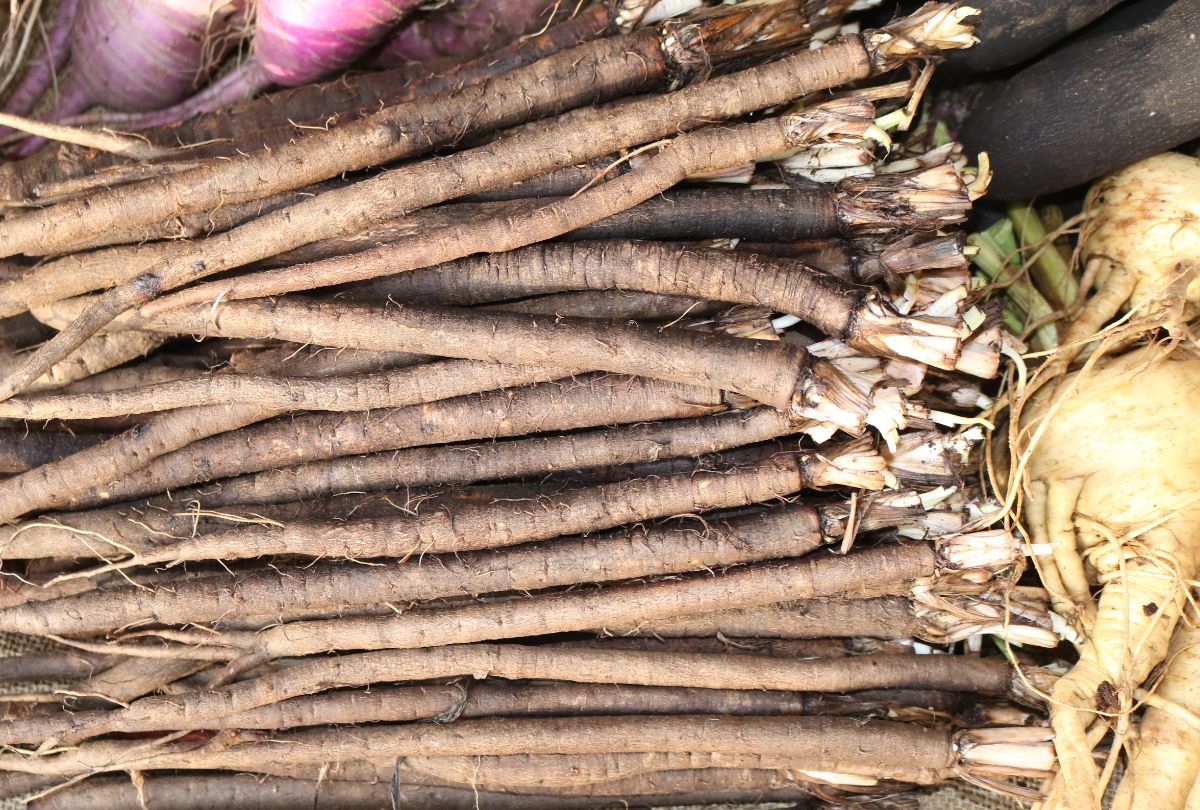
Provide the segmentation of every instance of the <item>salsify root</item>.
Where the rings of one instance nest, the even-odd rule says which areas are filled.
[[[673,190],[564,234],[564,239],[736,240],[738,251],[782,258],[813,259],[820,268],[848,280],[868,280],[942,267],[966,267],[957,237],[931,236],[920,231],[942,228],[951,222],[956,204],[964,214],[971,204],[960,176],[942,166],[907,173],[908,188],[889,177],[873,196],[875,207],[855,210],[858,220],[849,235],[891,230],[904,234],[860,237],[854,247],[818,237],[835,237],[844,233],[839,208],[852,203],[849,191],[835,185],[793,190],[732,190],[696,188]],[[554,195],[518,197],[508,201],[450,203],[416,211],[353,234],[318,241],[260,262],[271,267],[313,262],[352,253],[363,253],[421,232],[502,215],[517,215],[559,201]],[[939,191],[947,199],[938,207],[927,206],[918,220],[910,210],[913,201]],[[608,176],[600,166],[587,180]],[[375,251],[367,255],[382,259],[388,251]],[[579,182],[571,193],[595,183]],[[873,210],[877,217],[871,222],[864,218]],[[864,194],[861,182],[853,194]]]
[[[645,754],[575,755],[580,766],[574,771],[566,763],[567,757],[550,755],[503,755],[499,756],[403,758],[397,768],[395,763],[366,763],[363,767],[343,768],[341,762],[323,766],[326,780],[337,772],[343,781],[360,782],[378,780],[424,785],[471,786],[494,789],[517,795],[608,796],[624,804],[629,795],[671,797],[726,785],[761,791],[763,800],[781,786],[801,786],[830,796],[832,791],[821,789],[827,785],[847,788],[853,795],[896,794],[909,786],[904,782],[870,776],[805,770],[786,759],[758,754]],[[278,776],[312,778],[320,768],[309,765],[288,769],[269,763],[259,769]],[[478,762],[478,775],[471,778],[471,762]],[[348,780],[349,775],[363,777]],[[610,775],[604,778],[605,767]]]
[[[378,491],[411,486],[462,485],[478,481],[504,479],[713,453],[783,436],[794,430],[794,423],[787,415],[766,407],[748,411],[608,429],[586,430],[558,436],[531,437],[477,444],[425,447],[323,460],[223,480],[216,484],[178,493],[177,497],[202,501],[207,508],[268,503],[326,497],[342,492]]]
[[[425,719],[550,715],[701,714],[758,715],[865,715],[886,713],[890,706],[922,705],[950,694],[920,690],[867,690],[847,695],[814,692],[706,689],[682,687],[659,687],[622,684],[557,683],[519,684],[488,680],[478,684],[458,683],[443,686],[379,687],[360,690],[341,690],[291,699],[205,722],[211,728],[246,729],[280,729],[319,725],[376,722],[401,722]]]
[[[729,238],[766,242],[788,242],[834,236],[863,236],[891,231],[907,234],[937,231],[961,221],[971,204],[961,178],[947,165],[900,174],[848,179],[838,184],[791,190],[755,190],[697,189],[671,192],[625,212],[598,221],[566,235],[573,239],[611,239],[690,240]]]
[[[927,592],[962,590],[962,580],[980,581],[1004,575],[1021,561],[1012,538],[1001,531],[997,548],[977,550],[968,569],[959,560],[958,545],[983,546],[992,538],[961,536],[941,539],[934,551],[922,545],[872,549],[844,557],[820,557],[778,565],[759,564],[731,570],[715,580],[690,577],[644,585],[617,586],[589,594],[571,593],[417,612],[383,620],[370,618],[289,623],[254,634],[227,634],[214,638],[215,643],[246,647],[263,656],[297,655],[361,645],[373,647],[395,647],[524,636],[600,627],[633,613],[644,621],[743,605],[766,604],[788,598],[818,598],[836,596],[874,597],[911,590],[917,599]],[[1057,646],[1058,638],[1052,632],[1025,625],[1023,616],[1011,622],[1000,608],[967,626],[974,633],[988,630],[1046,646]]]
[[[922,545],[891,549],[874,549],[843,557],[825,557],[785,563],[761,563],[727,571],[719,577],[696,575],[644,584],[618,585],[592,592],[573,592],[409,612],[392,618],[371,616],[290,622],[255,633],[227,631],[202,640],[198,634],[149,630],[154,635],[225,648],[232,659],[243,653],[264,659],[349,649],[411,648],[587,630],[637,614],[649,621],[727,605],[749,605],[775,602],[790,595],[823,597],[846,595],[867,597],[888,594],[906,588],[915,579],[935,573],[934,554]]]
[[[870,288],[853,286],[831,276],[819,273],[796,261],[673,244],[641,242],[577,242],[565,244],[543,244],[508,252],[464,259],[424,271],[418,278],[405,274],[383,280],[362,292],[389,296],[398,301],[422,300],[431,290],[436,301],[451,291],[453,303],[464,304],[574,289],[621,289],[681,295],[753,305],[799,317],[860,351],[912,359],[945,369],[955,368],[960,340],[971,331],[965,326],[913,317],[902,318]]]
[[[355,185],[345,201],[332,199],[340,190],[268,215],[221,235],[214,250],[206,240],[178,262],[156,267],[105,293],[89,310],[0,383],[0,400],[12,396],[113,318],[178,286],[339,232],[360,230],[390,215],[439,202],[455,194],[442,189],[452,183],[458,195],[520,180],[548,169],[545,156],[551,153],[565,165],[671,133],[712,105],[710,119],[724,119],[802,95],[807,83],[827,86],[840,69],[843,82],[894,67],[920,53],[972,44],[971,27],[961,22],[976,10],[931,4],[889,27],[771,63],[767,73],[803,56],[810,58],[783,71],[777,88],[761,71],[752,84],[737,85],[735,94],[719,78],[678,94],[655,100],[651,110],[643,110],[630,101],[616,118],[605,112],[604,131],[637,130],[611,143],[574,119],[558,139],[547,129],[537,132],[528,144],[520,138],[501,140],[499,159],[486,146],[420,165],[452,169],[441,181],[411,183],[410,171],[391,172]],[[683,136],[639,170],[572,200],[534,212],[516,233],[506,219],[494,222],[494,234],[480,228],[477,248],[464,233],[424,262],[430,264],[501,246],[516,247],[571,230],[650,197],[698,171],[733,165],[826,136],[829,120],[807,120],[804,114],[739,126],[742,137],[718,139],[713,131]],[[88,202],[90,233],[117,226],[116,222],[98,226],[107,208],[94,198]],[[22,221],[26,235],[42,243],[49,223],[31,215]],[[0,251],[21,252],[19,231],[7,228],[0,236]],[[570,137],[586,140],[591,153],[571,155]],[[644,64],[644,55],[621,52],[609,60],[615,65],[625,58]],[[167,195],[171,210],[155,213],[150,222],[169,216],[178,205],[176,195]],[[521,114],[528,115],[533,102],[524,90],[518,95]],[[319,167],[322,161],[311,154],[295,163],[304,167]],[[69,214],[74,239],[84,227],[77,214]],[[504,183],[491,178],[497,166],[511,173]],[[386,131],[388,144],[394,143],[393,125],[372,128]],[[484,158],[483,166],[458,165],[464,159]],[[119,205],[123,227],[128,227],[128,205]],[[208,180],[203,187],[216,191],[222,185]],[[462,188],[468,177],[480,188]],[[580,75],[579,65],[571,64],[570,75]],[[522,148],[530,153],[526,159],[515,159]],[[261,168],[254,185],[264,185]],[[370,191],[383,192],[382,199],[374,200]],[[431,139],[424,125],[422,144]],[[346,170],[342,164],[324,177]],[[540,84],[554,86],[552,75]],[[245,168],[234,161],[234,174]],[[527,174],[513,173],[529,164]],[[438,244],[441,240],[426,240],[421,245]],[[530,68],[553,62],[554,56]]]
[[[570,490],[558,495],[458,505],[452,510],[436,510],[355,520],[298,521],[285,524],[246,526],[135,552],[125,565],[209,559],[242,559],[271,554],[299,554],[316,557],[345,556],[349,558],[396,557],[492,548],[611,527],[640,520],[751,504],[787,496],[809,487],[849,483],[880,490],[888,480],[882,459],[859,441],[839,448],[783,455],[755,465],[656,478],[636,479]]]
[[[331,303],[289,297],[277,300],[222,303],[214,313],[209,307],[191,307],[137,321],[139,326],[167,331],[193,331],[224,336],[269,336],[300,343],[393,351],[415,351],[501,362],[562,366],[611,371],[737,391],[763,403],[791,411],[792,415],[860,435],[869,423],[892,442],[905,422],[903,403],[897,389],[876,385],[887,375],[871,376],[856,362],[841,365],[810,357],[804,350],[786,343],[697,334],[691,331],[649,332],[632,325],[582,319],[551,319],[498,312]]]
[[[477,684],[457,682],[451,684],[340,690],[299,697],[204,721],[207,729],[289,729],[336,724],[436,720],[445,722],[474,717],[538,716],[575,714],[583,716],[702,714],[727,714],[733,716],[819,715],[824,716],[884,716],[895,707],[918,706],[952,709],[961,696],[953,692],[901,689],[862,690],[848,695],[824,692],[771,691],[553,682],[526,684],[488,680]],[[74,725],[83,727],[92,722],[104,722],[106,711],[73,711]],[[327,774],[329,779],[361,777],[349,762]]]
[[[602,783],[549,789],[524,788],[490,791],[460,783],[450,783],[405,768],[401,778],[382,777],[367,781],[247,774],[197,773],[184,777],[139,775],[136,788],[127,777],[116,781],[101,777],[43,792],[29,807],[41,810],[85,807],[89,810],[138,810],[148,801],[161,810],[199,810],[210,807],[253,807],[259,810],[286,810],[299,806],[349,810],[365,807],[386,807],[395,800],[408,810],[602,810],[661,807],[664,801],[682,801],[687,806],[741,805],[766,801],[785,802],[797,810],[818,810],[828,805],[814,793],[831,800],[845,794],[856,799],[865,794],[882,797],[900,795],[912,788],[906,783],[853,775],[827,775],[834,783],[772,770],[714,768],[664,771]],[[22,776],[26,779],[41,779],[35,786],[50,787],[64,784],[62,778]]]
[[[556,788],[522,785],[507,786],[504,791],[514,794],[552,795],[597,797],[608,796],[618,802],[628,795],[636,795],[646,797],[659,796],[661,802],[678,793],[686,794],[731,787],[761,791],[765,797],[782,786],[815,787],[818,781],[803,778],[804,774],[768,769],[731,766],[739,755],[725,755],[730,757],[731,767],[723,767],[662,770],[600,781],[561,785]],[[400,779],[421,784],[442,784],[450,786],[468,786],[472,782],[453,779],[453,772],[440,775],[402,768]],[[850,783],[864,782],[877,783],[874,778],[849,775],[842,777]],[[895,788],[884,787],[883,791],[889,793],[897,792]],[[859,790],[871,790],[868,786]],[[839,778],[831,775],[830,780]]]
[[[403,784],[392,785],[389,781],[362,782],[321,779],[306,780],[250,774],[185,775],[140,777],[136,787],[126,776],[119,779],[96,778],[49,793],[29,804],[35,810],[139,810],[147,803],[159,810],[207,810],[214,807],[253,807],[259,810],[292,810],[297,807],[345,808],[388,807],[394,796],[405,810],[601,810],[615,806],[613,796],[543,796],[483,791],[477,789]],[[769,789],[726,789],[676,793],[671,797],[689,805],[738,804],[759,801],[765,796],[792,804],[801,810],[815,810],[825,803],[812,798],[809,787],[789,784]],[[620,796],[621,807],[661,807],[662,796]],[[44,785],[60,783],[59,779],[52,777]]]
[[[131,499],[222,477],[322,459],[383,450],[626,423],[697,416],[728,409],[720,391],[616,375],[586,375],[579,378],[439,401],[435,403],[372,413],[303,415],[235,430],[273,415],[254,405],[186,410],[157,416],[141,431],[127,437],[134,451],[110,447],[85,461],[82,453],[62,460],[54,477],[45,474],[54,464],[0,483],[4,498],[22,513],[54,507],[78,509]],[[58,556],[41,550],[55,547],[54,538],[38,528],[10,537],[3,547],[11,550],[24,543],[32,545],[30,556]],[[86,546],[71,545],[71,554],[91,555]],[[50,529],[61,545],[70,533]],[[72,525],[73,517],[56,516],[58,524]],[[173,452],[159,451],[157,442],[168,442]],[[190,432],[181,438],[181,423]]]
[[[520,755],[472,757],[431,757],[407,758],[402,764],[402,775],[416,779],[428,777],[450,784],[476,784],[484,788],[526,791],[541,789],[546,792],[567,791],[589,786],[615,795],[629,780],[674,771],[713,770],[737,771],[726,775],[731,777],[757,771],[776,771],[776,778],[804,780],[803,762],[767,754],[749,755],[702,753],[683,753],[579,755]],[[792,771],[784,775],[778,771]]]
[[[295,410],[326,411],[369,411],[443,399],[465,394],[564,378],[581,369],[566,367],[505,365],[491,362],[451,361],[426,363],[392,370],[328,377],[287,377],[247,374],[217,374],[108,391],[54,394],[0,401],[0,418],[37,420],[52,419],[95,419],[178,409],[256,403],[265,412],[274,414]],[[141,336],[143,332],[118,332],[114,334]]]
[[[943,726],[926,727],[902,722],[828,717],[725,717],[700,715],[673,717],[561,718],[484,718],[443,725],[379,725],[360,728],[351,740],[319,730],[280,735],[266,741],[222,747],[171,743],[146,752],[123,751],[108,743],[88,743],[65,753],[28,758],[9,753],[0,755],[0,765],[15,771],[62,775],[119,770],[155,770],[176,767],[205,770],[236,770],[244,763],[304,764],[364,758],[381,759],[401,757],[545,754],[646,753],[705,752],[720,755],[761,755],[763,751],[804,762],[805,770],[883,778],[892,776],[928,784],[945,779],[957,767],[970,768],[996,754],[1012,756],[1012,748],[1024,748],[1026,770],[1046,771],[1053,759],[1044,729],[991,729],[955,735]]]
[[[95,486],[97,480],[143,466],[146,462],[217,432],[233,429],[292,409],[292,405],[286,405],[288,385],[268,378],[245,379],[237,375],[225,375],[208,380],[229,380],[234,388],[257,381],[263,388],[276,391],[282,398],[213,405],[197,405],[181,408],[89,448],[0,483],[7,504],[0,511],[7,520],[36,509],[63,505],[72,492]],[[378,405],[398,406],[568,376],[572,370],[450,361],[368,376],[366,389],[358,389],[369,409],[373,395]],[[119,390],[109,393],[66,395],[92,401],[108,402],[124,400],[129,390]],[[334,395],[325,405],[337,407],[338,386],[334,384],[331,392],[314,380],[308,388],[319,400],[326,392]],[[341,365],[355,365],[359,360],[352,352],[341,361]],[[338,371],[339,362],[332,362],[323,369],[326,373]],[[190,381],[164,384],[191,387]]]
[[[744,213],[748,208],[758,228],[768,213],[777,230],[796,227],[793,206],[812,197],[812,190],[762,190],[735,192],[685,188],[673,190],[565,235],[563,239],[645,239],[660,217],[680,218],[682,224],[691,223],[692,232],[712,238],[720,247],[732,246],[740,252],[799,260],[846,281],[875,282],[920,271],[966,269],[968,261],[962,252],[961,237],[953,235],[903,234],[861,237],[849,240],[827,238],[782,242],[753,242],[740,234],[753,233]],[[360,253],[428,229],[435,229],[505,213],[522,213],[555,200],[534,195],[505,202],[449,203],[427,208],[350,235],[321,240],[256,263],[257,267],[277,267],[314,262],[345,254]],[[723,207],[712,225],[708,218],[686,219],[677,211],[682,207],[689,217],[701,202]],[[96,272],[105,272],[117,257],[111,252],[106,255],[94,254]],[[73,267],[93,267],[87,257],[65,257],[59,262],[71,261]],[[957,183],[956,178],[938,174],[947,181]],[[677,239],[689,232],[679,230]],[[829,226],[832,235],[838,228]]]
[[[717,609],[709,615],[685,615],[660,621],[646,618],[622,625],[595,627],[611,634],[659,635],[665,637],[711,636],[824,637],[834,618],[857,630],[856,635],[886,638],[918,638],[939,644],[962,640],[979,633],[993,634],[1028,645],[1054,648],[1060,641],[1043,601],[1010,585],[1023,567],[1013,539],[1007,532],[993,530],[938,538],[936,545],[940,561],[937,570],[905,583],[894,581],[890,595],[906,594],[910,600],[856,598],[843,602],[826,603],[815,601],[735,611]]]
[[[921,271],[966,269],[961,239],[950,236],[925,237],[910,235],[897,238],[857,240],[825,239],[773,244],[736,240],[735,251],[749,257],[726,260],[731,268],[745,264],[794,268],[804,266],[851,284],[893,280]],[[582,287],[566,278],[563,285],[535,275],[526,279],[489,275],[482,268],[493,266],[490,261],[467,259],[403,273],[392,274],[351,285],[346,292],[353,298],[370,300],[389,295],[398,301],[461,305],[487,303],[517,296],[539,295]],[[695,252],[698,258],[713,252],[729,250],[727,240],[714,240],[705,247],[689,244],[680,249]],[[605,268],[603,278],[631,274],[632,267]],[[654,242],[630,242],[630,251],[658,248]],[[359,252],[342,242],[327,255]],[[543,246],[555,252],[575,249],[571,243]],[[707,283],[700,279],[665,280],[670,284]],[[621,241],[612,240],[593,243],[600,246],[620,247]],[[431,208],[419,213],[428,215],[454,205]],[[676,262],[690,261],[689,256],[667,257]],[[538,249],[533,247],[514,251],[518,256]],[[631,215],[641,210],[639,205],[626,212]],[[460,283],[469,276],[472,286]],[[306,246],[305,250],[319,248],[319,244]],[[618,288],[624,292],[632,292],[626,287]],[[668,244],[658,249],[669,250]]]
[[[837,692],[913,686],[1006,695],[1016,678],[1005,660],[945,656],[869,655],[838,659],[777,659],[758,656],[636,652],[499,645],[462,645],[424,649],[373,652],[302,662],[273,674],[214,690],[179,694],[169,701],[143,699],[98,715],[86,714],[86,724],[76,724],[68,714],[5,719],[0,726],[7,741],[96,737],[104,734],[203,727],[206,720],[329,689],[381,681],[417,680],[483,673],[508,679],[534,678],[575,682],[734,689]],[[58,755],[29,758],[19,753],[0,753],[0,770],[71,775],[90,765],[85,747]],[[505,753],[480,747],[465,754]],[[111,745],[99,742],[92,744],[98,755]],[[631,749],[615,745],[593,751],[605,752]],[[548,749],[539,753],[566,753],[566,749]],[[308,761],[330,761],[330,756],[316,756]],[[774,747],[730,753],[759,753]],[[697,746],[680,750],[715,750]],[[517,748],[511,753],[538,753]],[[600,725],[616,720],[605,717]]]
[[[113,587],[52,601],[14,606],[0,611],[0,629],[33,634],[78,635],[145,623],[178,624],[218,621],[225,618],[337,611],[354,612],[352,608],[425,601],[468,594],[534,590],[586,582],[601,582],[688,571],[805,554],[826,542],[820,508],[796,504],[742,517],[707,516],[701,521],[686,520],[658,527],[635,527],[596,537],[560,538],[549,544],[489,552],[420,558],[377,566],[313,563],[301,572],[278,566],[234,574],[172,581],[169,587]]]

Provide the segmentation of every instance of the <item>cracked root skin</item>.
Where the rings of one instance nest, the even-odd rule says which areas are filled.
[[[1129,712],[1133,693],[1163,659],[1183,602],[1185,582],[1195,577],[1197,539],[1200,535],[1200,461],[1193,442],[1185,440],[1194,422],[1194,393],[1200,385],[1200,359],[1179,350],[1169,354],[1154,348],[1117,357],[1090,371],[1073,373],[1051,392],[1044,391],[1023,414],[1026,447],[1046,419],[1046,427],[1034,445],[1028,467],[1033,493],[1046,493],[1040,510],[1045,537],[1074,542],[1074,548],[1055,549],[1054,564],[1068,591],[1080,559],[1093,584],[1103,586],[1092,627],[1080,626],[1086,637],[1079,664],[1054,687],[1051,711],[1061,769],[1059,799],[1050,804],[1078,810],[1096,807],[1102,787],[1086,733],[1100,715],[1111,716]]]

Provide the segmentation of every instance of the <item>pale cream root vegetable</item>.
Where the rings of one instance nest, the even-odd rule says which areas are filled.
[[[1181,622],[1170,644],[1165,672],[1150,695],[1145,697],[1148,705],[1132,748],[1133,752],[1113,805],[1113,810],[1185,810],[1192,786],[1200,772],[1200,626]]]
[[[1200,176],[1200,159],[1179,153],[1167,152],[1142,160],[1095,183],[1089,193],[1086,206],[1091,218],[1084,235],[1082,255],[1084,263],[1096,262],[1096,291],[1078,314],[1061,341],[1063,348],[1054,360],[1064,367],[1080,352],[1088,340],[1126,305],[1133,307],[1158,302],[1167,291],[1187,298],[1182,317],[1194,315],[1200,302]]]
[[[1200,547],[1200,456],[1190,435],[1195,425],[1195,392],[1200,391],[1200,358],[1180,348],[1170,353],[1154,346],[1099,363],[1065,377],[1058,386],[1043,388],[1023,410],[1018,451],[1028,451],[1027,510],[1032,533],[1067,545],[1083,559],[1088,580],[1101,586],[1093,620],[1079,622],[1084,633],[1078,665],[1055,685],[1050,706],[1060,764],[1060,783],[1051,800],[1077,810],[1098,807],[1101,783],[1087,731],[1102,717],[1117,717],[1130,710],[1134,692],[1163,659],[1185,598],[1186,583],[1195,578]],[[1058,570],[1066,581],[1071,572]]]

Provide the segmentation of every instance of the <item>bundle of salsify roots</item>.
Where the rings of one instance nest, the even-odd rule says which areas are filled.
[[[6,701],[0,727],[0,791],[39,808],[591,808],[785,801],[804,807],[862,801],[905,804],[918,789],[960,778],[1030,798],[1018,777],[1044,777],[1053,767],[1052,737],[1039,713],[1054,679],[1029,653],[1058,643],[1046,593],[1020,583],[1027,544],[998,522],[976,471],[987,426],[975,417],[1006,348],[1000,313],[973,301],[959,225],[988,184],[985,160],[973,167],[952,141],[923,152],[900,145],[939,52],[971,45],[973,8],[934,2],[881,28],[858,30],[851,1],[769,0],[683,9],[597,3],[516,44],[365,102],[353,76],[272,95],[147,134],[136,157],[73,148],[5,166],[9,214],[0,226],[3,365],[0,448],[0,630],[53,641],[51,652],[0,660],[0,679],[44,685]],[[323,96],[331,106],[317,126],[302,112]]]

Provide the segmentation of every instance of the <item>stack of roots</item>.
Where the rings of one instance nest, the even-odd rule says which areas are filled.
[[[596,4],[506,49],[386,93],[359,76],[298,88],[146,134],[141,152],[55,146],[0,171],[8,208],[0,229],[0,340],[0,630],[54,642],[50,652],[0,660],[0,679],[40,685],[1,704],[0,794],[31,796],[30,808],[595,808],[771,801],[909,806],[917,789],[961,778],[1021,797],[1054,767],[1051,733],[1039,707],[1056,679],[1031,653],[1058,643],[1048,594],[1021,582],[1026,550],[977,483],[987,391],[1006,349],[1001,312],[973,299],[959,226],[989,179],[952,141],[901,147],[938,52],[970,45],[973,9],[933,3],[882,28],[860,31],[842,0],[768,0],[686,9]]]

